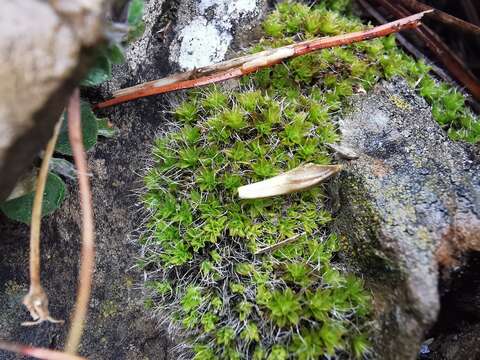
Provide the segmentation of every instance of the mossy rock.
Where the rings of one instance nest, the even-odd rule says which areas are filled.
[[[468,148],[449,139],[447,134],[433,119],[430,106],[402,79],[393,82],[382,82],[375,87],[372,93],[351,99],[351,110],[343,115],[339,127],[342,134],[342,145],[350,148],[360,156],[357,160],[344,163],[344,173],[335,179],[333,188],[338,194],[338,211],[335,218],[334,228],[345,241],[349,261],[360,267],[369,286],[374,292],[376,315],[381,330],[376,335],[376,349],[382,358],[389,358],[393,352],[400,358],[415,358],[424,335],[436,320],[440,306],[439,285],[439,268],[448,269],[452,263],[458,266],[462,253],[479,250],[478,233],[480,226],[478,195],[479,191],[478,178],[480,163],[471,161]],[[455,229],[461,229],[462,235],[447,235],[452,232],[449,224],[454,224]],[[396,106],[400,102],[405,106]]]

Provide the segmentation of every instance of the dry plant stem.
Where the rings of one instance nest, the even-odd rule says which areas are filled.
[[[466,15],[469,19],[471,23],[473,23],[477,25],[480,25],[480,16],[478,12],[478,6],[475,4],[478,0],[475,0],[475,3],[471,0],[465,0],[461,1],[461,3],[465,11]]]
[[[48,297],[41,284],[40,275],[40,270],[41,266],[40,259],[40,234],[42,210],[43,197],[48,174],[49,162],[53,154],[61,125],[61,118],[55,126],[52,136],[48,143],[38,176],[36,185],[31,217],[30,242],[30,286],[28,294],[23,298],[23,303],[29,311],[34,321],[23,322],[22,326],[29,326],[38,324],[44,321],[48,321],[54,323],[63,323],[63,321],[52,318],[49,313],[48,306]]]
[[[292,243],[305,234],[306,233],[301,233],[272,245],[261,249],[255,252],[255,255],[259,255],[270,252],[274,251],[288,244]]]
[[[68,120],[69,138],[72,149],[73,156],[78,175],[80,205],[82,213],[82,241],[78,292],[74,312],[71,319],[71,325],[66,344],[66,351],[71,354],[75,354],[79,345],[88,308],[91,291],[94,266],[95,249],[94,244],[95,238],[93,206],[88,175],[88,167],[83,144],[80,111],[80,99],[78,87],[72,95],[68,107]]]
[[[244,56],[209,66],[182,73],[177,74],[161,79],[137,85],[133,87],[119,90],[115,93],[113,98],[104,102],[97,104],[95,108],[103,108],[140,98],[173,91],[197,87],[246,75],[266,67],[275,65],[286,59],[306,54],[317,50],[350,44],[388,35],[399,31],[419,27],[421,19],[426,12],[422,12],[408,17],[367,30],[330,37],[316,38],[282,47]]]
[[[421,11],[434,10],[431,17],[433,19],[441,22],[447,25],[449,25],[466,32],[472,33],[476,35],[480,35],[480,27],[474,24],[468,22],[425,4],[415,0],[401,0],[400,2],[407,6],[411,11],[415,11],[417,12]]]
[[[424,59],[431,68],[434,73],[440,78],[445,81],[451,83],[456,83],[444,70],[439,67],[428,58],[422,53],[409,41],[401,34],[397,33],[396,37],[398,41],[406,51],[407,51],[417,59]],[[364,0],[357,0],[357,1],[365,11],[381,24],[384,24],[388,22],[379,12]]]
[[[459,58],[451,52],[447,45],[442,41],[434,31],[424,25],[422,28],[415,29],[416,33],[425,44],[437,57],[444,65],[454,78],[466,87],[476,100],[480,100],[480,85],[477,79],[470,72]],[[408,15],[408,11],[398,5],[388,0],[375,0],[375,2],[381,5],[395,17],[403,17]]]
[[[87,360],[86,358],[68,354],[61,352],[53,350],[42,348],[37,348],[11,342],[0,340],[0,349],[16,353],[20,355],[31,357],[38,359],[51,360]]]

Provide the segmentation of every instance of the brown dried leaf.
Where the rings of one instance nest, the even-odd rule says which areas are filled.
[[[298,167],[289,171],[266,180],[239,187],[238,192],[240,199],[252,199],[263,198],[292,193],[305,190],[310,188],[329,178],[341,170],[341,165],[319,165],[310,163]]]

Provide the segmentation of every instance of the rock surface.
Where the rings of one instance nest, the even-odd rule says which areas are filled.
[[[91,49],[102,37],[102,0],[49,1],[31,0],[20,1],[4,0],[0,14],[0,161],[0,202],[7,197],[19,176],[31,165],[33,159],[46,144],[61,113],[71,91],[84,74],[86,69],[84,63],[87,57],[87,50]]]
[[[92,359],[160,360],[170,358],[171,343],[143,308],[142,274],[133,267],[140,250],[135,245],[135,233],[144,218],[136,205],[138,201],[136,193],[142,186],[141,174],[150,155],[151,145],[156,135],[164,129],[171,97],[156,96],[108,109],[99,115],[107,117],[120,132],[114,139],[101,139],[88,154],[96,219],[97,251],[94,285],[88,320],[80,351],[82,355]],[[66,326],[43,324],[38,327],[27,328],[19,326],[22,321],[29,320],[29,316],[20,301],[28,289],[28,227],[11,222],[0,214],[0,240],[2,244],[0,255],[0,306],[0,338],[38,346],[62,348],[68,327],[68,317],[73,307],[77,285],[80,216],[76,184],[68,181],[69,194],[62,207],[42,222],[42,281],[50,299],[51,316],[67,320]],[[195,8],[196,0],[151,0],[146,7],[144,36],[127,49],[127,63],[114,68],[114,79],[99,90],[89,90],[88,96],[92,102],[99,101],[99,91],[106,93],[110,90],[165,76],[178,68],[178,64],[168,62],[169,49],[177,33],[177,22],[188,23],[180,9]],[[239,41],[234,33],[236,26],[254,27],[263,6],[260,6],[255,16],[235,20],[231,28],[232,46]],[[0,352],[0,359],[16,359],[14,354]]]
[[[350,114],[339,120],[339,127],[342,134],[342,145],[350,148],[361,156],[356,160],[345,162],[345,169],[332,186],[332,192],[337,195],[335,228],[346,242],[374,294],[378,329],[376,343],[377,351],[380,359],[415,359],[423,337],[436,320],[441,305],[438,290],[440,271],[460,264],[462,253],[480,250],[480,160],[467,146],[449,140],[445,133],[432,118],[428,104],[401,81],[379,84],[371,94],[356,97],[352,102]]]

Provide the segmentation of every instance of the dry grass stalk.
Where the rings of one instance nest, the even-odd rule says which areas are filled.
[[[388,35],[399,31],[419,27],[421,18],[428,12],[423,12],[392,22],[362,31],[330,37],[316,38],[282,47],[244,56],[183,73],[179,73],[165,78],[141,84],[115,92],[113,98],[104,102],[97,104],[95,108],[103,108],[140,98],[173,91],[197,87],[230,79],[243,76],[261,69],[275,65],[286,59],[306,54],[317,50],[350,44]]]
[[[88,175],[88,168],[86,156],[83,145],[80,110],[80,98],[79,91],[77,88],[70,99],[68,107],[68,120],[69,138],[78,175],[80,205],[82,213],[82,241],[78,293],[74,312],[71,319],[71,325],[65,349],[70,354],[76,354],[83,330],[91,292],[95,253],[95,238],[94,219],[92,199]]]
[[[6,341],[0,340],[0,349],[16,353],[20,355],[26,356],[38,359],[51,360],[86,360],[86,358],[64,353],[59,351],[52,350],[43,348],[37,348]]]
[[[476,35],[480,35],[480,27],[474,24],[468,22],[437,9],[416,0],[401,0],[402,3],[407,6],[410,10],[415,11],[422,11],[435,10],[431,17],[433,19],[466,32],[472,33]]]
[[[256,254],[254,255],[260,255],[271,252],[275,251],[284,246],[294,242],[299,238],[304,235],[305,235],[305,233],[301,233],[279,242],[270,246],[260,249],[254,253]]]
[[[23,298],[23,303],[27,308],[34,321],[27,321],[22,323],[23,326],[30,326],[39,324],[45,321],[56,323],[63,323],[63,320],[57,320],[51,317],[48,308],[48,297],[41,284],[40,273],[41,264],[40,259],[40,234],[42,211],[43,197],[48,174],[49,162],[53,154],[61,125],[61,118],[54,128],[53,134],[47,145],[44,157],[41,165],[36,184],[31,218],[30,241],[30,286],[28,294]]]

